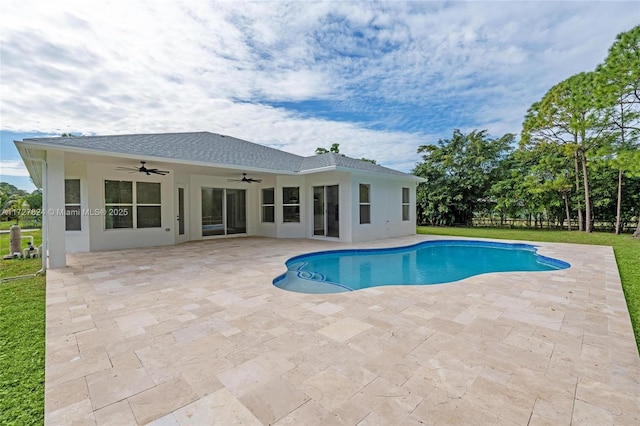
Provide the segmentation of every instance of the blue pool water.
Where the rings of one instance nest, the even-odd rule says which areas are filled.
[[[312,253],[294,257],[286,262],[287,272],[274,279],[273,284],[282,289],[305,293],[334,293],[350,291],[371,287],[390,285],[422,285],[446,283],[460,280],[476,275],[493,272],[530,271],[548,271],[568,268],[571,265],[563,261],[538,255],[534,246],[526,244],[514,244],[466,240],[437,240],[424,242],[411,246],[383,249],[340,250]]]

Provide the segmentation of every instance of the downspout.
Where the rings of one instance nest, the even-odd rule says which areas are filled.
[[[34,274],[37,276],[46,274],[46,264],[48,253],[48,224],[47,205],[48,207],[47,198],[47,165],[46,160],[42,159],[42,158],[26,157],[27,160],[41,163],[42,171],[42,187],[43,191],[42,206],[42,251],[40,255],[42,263],[41,269]]]

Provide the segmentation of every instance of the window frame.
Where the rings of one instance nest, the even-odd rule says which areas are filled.
[[[276,219],[275,216],[275,187],[269,188],[261,188],[261,223],[275,223]],[[265,191],[271,191],[272,195],[272,203],[265,203]],[[271,211],[272,220],[265,220],[265,209],[270,209]]]
[[[409,221],[411,220],[410,211],[410,188],[406,187],[402,187],[402,221]],[[406,202],[405,199],[405,192],[406,194]]]
[[[282,187],[282,223],[301,223],[300,216],[300,186],[288,186],[286,187]],[[291,202],[285,202],[285,191],[290,189],[295,189],[297,192],[297,199],[295,203]],[[291,207],[297,208],[297,215],[296,220],[287,220],[286,208],[293,208]],[[287,201],[290,201],[294,198],[291,198]]]
[[[82,188],[81,179],[77,178],[65,178],[65,195],[64,193],[65,201],[65,231],[82,231],[82,222],[81,218],[82,210],[81,204],[82,200]],[[78,181],[78,202],[68,202],[67,193],[67,182],[71,181]],[[78,229],[69,229],[69,217],[78,217]],[[77,214],[70,214],[71,210],[77,212]],[[72,206],[73,210],[69,208]]]
[[[145,229],[162,228],[162,186],[160,182],[155,182],[135,181],[135,196],[134,200],[135,210],[136,217],[135,218],[136,229]],[[140,207],[157,207],[160,213],[158,226],[140,226],[140,216],[139,211]],[[138,198],[139,184],[148,185],[158,185],[158,203],[139,203]]]
[[[360,183],[358,192],[359,196],[359,224],[362,225],[371,224],[371,185],[369,184]],[[368,221],[363,221],[363,216],[362,212],[364,207],[367,212]],[[362,192],[363,188],[366,188],[367,201],[363,201]]]
[[[103,179],[103,203],[105,211],[103,226],[103,231],[126,230],[149,229],[162,229],[162,182],[156,182],[114,179]],[[106,191],[107,182],[117,182],[120,184],[123,182],[131,184],[131,202],[107,202],[107,189]],[[160,222],[158,226],[139,226],[139,220],[138,207],[158,207],[160,210]],[[138,197],[137,195],[139,183],[144,184],[152,184],[159,185],[159,189],[158,193],[159,199],[159,203],[138,203]],[[130,226],[114,227],[113,222],[111,227],[108,226],[109,217],[127,216],[131,214]],[[124,210],[129,213],[123,215]]]

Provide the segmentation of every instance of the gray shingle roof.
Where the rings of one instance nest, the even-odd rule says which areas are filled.
[[[108,153],[115,153],[141,157],[154,157],[160,159],[176,160],[220,166],[236,166],[240,168],[262,169],[274,171],[305,172],[332,166],[367,172],[399,176],[411,176],[404,173],[381,166],[333,153],[304,157],[236,138],[208,132],[190,132],[183,133],[141,134],[102,136],[63,137],[43,138],[26,138],[23,142],[30,144],[80,149]]]
[[[309,157],[305,157],[302,162],[300,171],[308,171],[333,166],[355,170],[401,176],[407,176],[407,174],[375,164],[334,153],[325,153]]]

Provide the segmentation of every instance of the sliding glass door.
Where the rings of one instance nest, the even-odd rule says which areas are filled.
[[[246,191],[238,189],[208,188],[203,187],[201,191],[202,203],[201,217],[202,221],[202,237],[210,236],[246,233]]]
[[[235,189],[226,189],[226,230],[227,234],[233,234],[246,233],[246,205],[245,190]]]
[[[313,235],[318,236],[323,236],[339,238],[339,185],[333,185],[331,186],[317,186],[313,187],[313,209],[314,213],[313,228]]]

